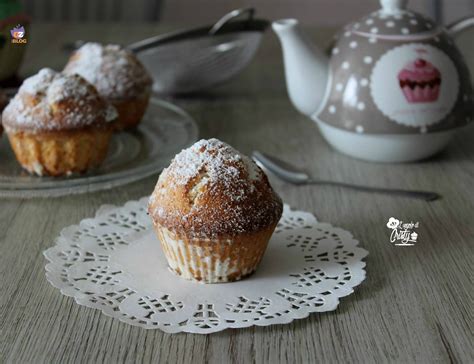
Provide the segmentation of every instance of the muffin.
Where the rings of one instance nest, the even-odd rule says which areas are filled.
[[[115,109],[100,96],[94,87],[81,77],[77,75],[65,75],[49,69],[42,69],[39,73],[25,80],[18,92],[5,109],[2,116],[3,125],[8,136],[10,143],[18,161],[27,171],[40,175],[50,175],[55,176],[68,175],[75,172],[84,172],[91,168],[98,166],[106,157],[109,142],[113,129],[113,122],[117,117]]]
[[[149,200],[148,211],[170,268],[177,274],[186,279],[209,283],[227,282],[239,280],[254,272],[262,258],[270,238],[282,214],[282,201],[271,187],[266,176],[251,159],[241,154],[230,146],[216,139],[200,141],[176,155],[169,167],[163,171]]]
[[[87,43],[72,55],[64,70],[68,74],[79,74],[96,87],[100,95],[116,107],[119,117],[116,126],[116,130],[128,129],[136,127],[143,117],[148,104],[151,92],[152,79],[144,67],[132,52],[124,49],[117,45],[103,45],[96,43]]]

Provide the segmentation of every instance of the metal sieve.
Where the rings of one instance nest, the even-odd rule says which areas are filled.
[[[181,94],[195,92],[224,82],[235,76],[250,62],[259,46],[263,33],[269,25],[268,21],[254,18],[254,8],[246,8],[232,11],[224,16],[212,26],[208,26],[166,34],[146,39],[130,45],[126,47],[136,53],[139,58],[152,75],[154,80],[153,89],[156,93],[167,94]],[[238,20],[243,16],[247,16],[246,20]]]

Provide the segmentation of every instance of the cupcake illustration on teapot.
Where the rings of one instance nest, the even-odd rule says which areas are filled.
[[[434,102],[438,99],[441,81],[441,73],[435,66],[428,61],[422,58],[417,58],[417,59],[406,64],[404,68],[398,73],[398,78],[400,87],[408,103],[429,103]]]
[[[406,9],[407,0],[380,0],[381,8],[345,26],[336,36],[329,54],[317,48],[303,32],[297,19],[282,19],[274,22],[272,26],[282,45],[288,93],[293,104],[298,110],[316,122],[323,137],[337,150],[353,157],[374,161],[389,162],[406,162],[426,158],[442,150],[453,137],[456,131],[474,120],[474,98],[469,71],[465,61],[453,38],[459,32],[473,25],[474,21],[465,19],[446,28],[438,25],[426,16]]]

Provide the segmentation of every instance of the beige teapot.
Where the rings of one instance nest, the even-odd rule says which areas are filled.
[[[287,86],[290,98],[297,109],[314,120],[325,138],[335,149],[354,157],[372,161],[391,162],[406,162],[426,158],[441,150],[449,143],[456,131],[472,121],[474,116],[474,98],[469,71],[461,53],[454,42],[452,36],[474,24],[474,18],[467,18],[447,28],[441,27],[425,16],[405,9],[407,0],[382,0],[380,9],[347,26],[340,32],[328,58],[322,50],[317,49],[301,30],[296,19],[284,19],[275,21],[272,25],[282,44]]]

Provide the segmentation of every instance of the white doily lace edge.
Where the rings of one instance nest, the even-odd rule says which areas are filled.
[[[53,256],[53,252],[58,247],[66,244],[66,242],[61,240],[67,230],[76,229],[100,216],[108,213],[114,210],[118,210],[127,208],[142,204],[147,201],[149,197],[145,196],[138,200],[132,200],[121,206],[109,204],[105,204],[99,207],[94,218],[87,218],[83,220],[78,224],[69,226],[62,229],[53,246],[42,253],[48,261],[45,267],[47,280],[52,286],[56,288],[65,296],[74,298],[75,302],[81,305],[94,309],[99,310],[106,316],[120,320],[122,322],[147,329],[154,329],[158,328],[167,333],[177,333],[181,332],[207,334],[221,331],[227,328],[247,328],[253,326],[269,326],[277,324],[288,324],[295,320],[300,320],[306,318],[312,313],[333,311],[339,306],[340,299],[354,293],[354,288],[361,284],[366,278],[365,263],[362,259],[367,257],[370,252],[358,246],[360,242],[355,239],[351,233],[341,228],[335,227],[331,224],[318,222],[314,215],[310,213],[296,210],[285,204],[285,209],[294,212],[298,212],[309,215],[317,224],[328,226],[334,231],[339,233],[345,236],[345,241],[350,243],[353,250],[358,252],[358,255],[361,260],[352,265],[358,272],[357,278],[353,283],[352,287],[332,294],[332,304],[321,309],[314,307],[310,307],[296,311],[291,311],[291,315],[275,317],[274,319],[267,319],[259,321],[250,321],[246,323],[239,322],[234,325],[227,322],[226,327],[215,329],[196,332],[185,327],[166,326],[152,327],[143,325],[126,317],[119,317],[111,307],[101,305],[89,301],[87,296],[77,296],[77,292],[70,287],[66,287],[57,283],[52,273],[62,268]]]

